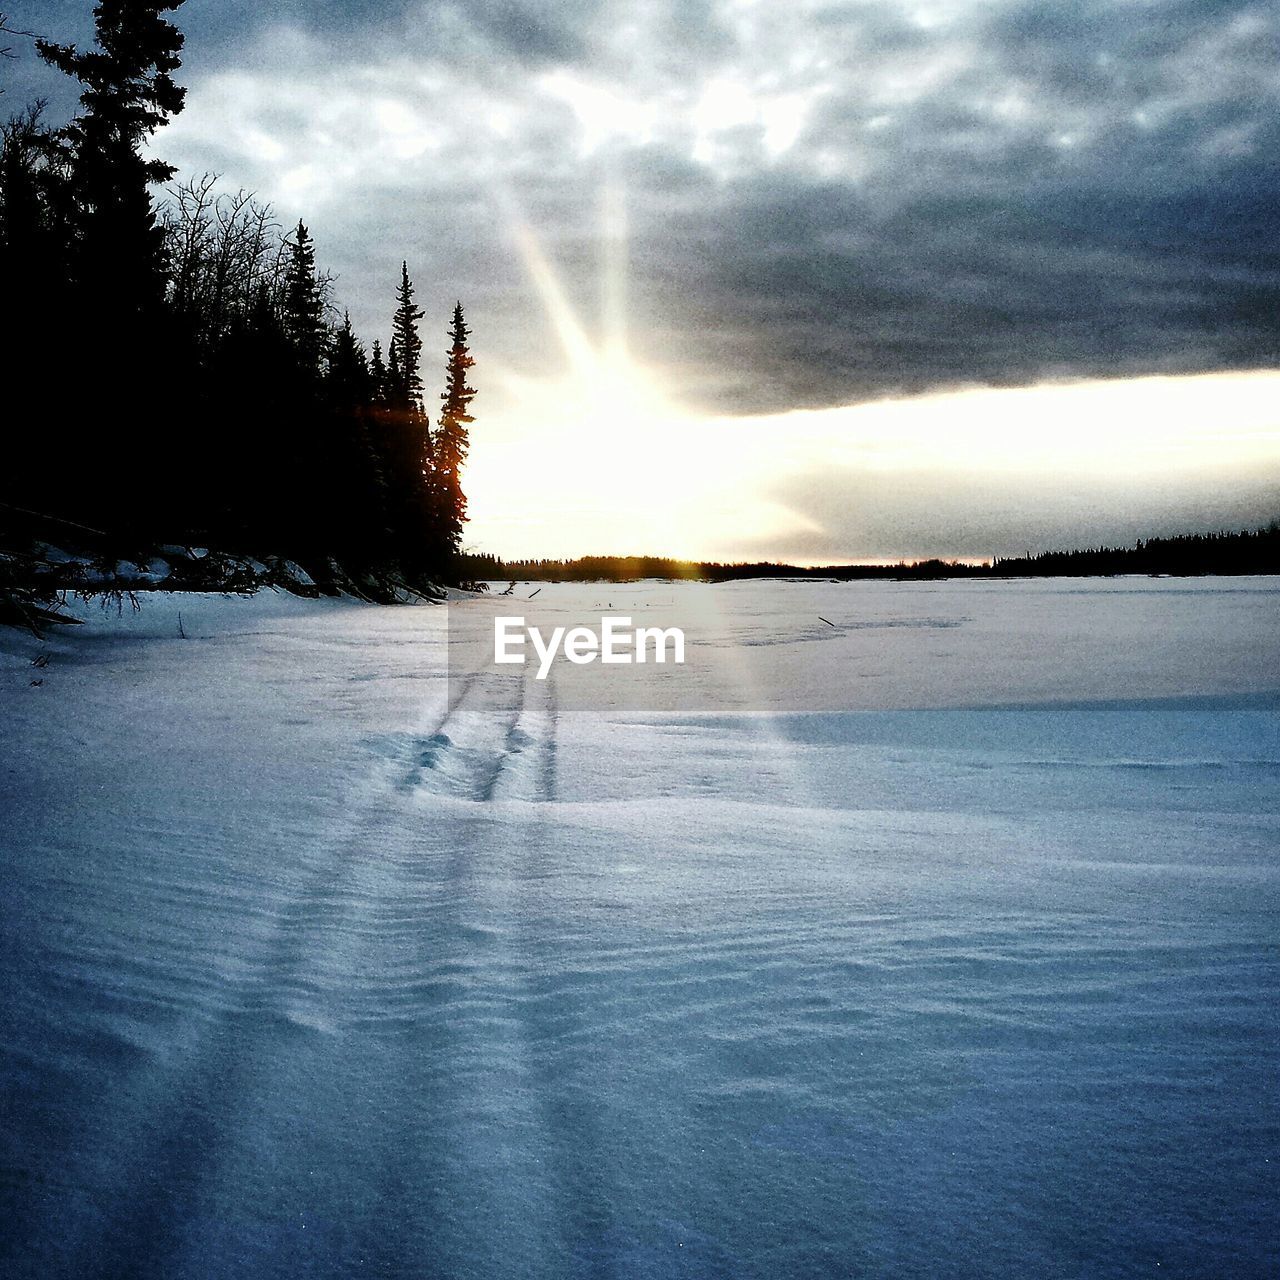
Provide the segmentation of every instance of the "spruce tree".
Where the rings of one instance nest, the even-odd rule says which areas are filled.
[[[451,343],[447,358],[445,391],[441,394],[442,411],[434,433],[431,463],[434,473],[435,487],[442,503],[441,516],[442,529],[449,552],[456,555],[460,547],[462,526],[466,519],[466,499],[461,484],[461,473],[469,447],[470,404],[476,393],[467,381],[468,372],[475,365],[467,344],[470,331],[464,320],[462,305],[459,301],[455,306],[449,331]]]
[[[393,319],[393,334],[391,350],[392,368],[394,375],[392,391],[392,407],[402,413],[423,415],[420,368],[422,344],[416,325],[425,315],[415,304],[414,286],[409,276],[406,261],[402,266],[401,282],[397,290],[397,307]]]
[[[423,407],[420,368],[422,343],[416,327],[424,313],[415,303],[414,287],[406,263],[402,263],[401,279],[397,291],[386,378],[387,407],[383,414],[382,447],[388,486],[392,499],[392,524],[400,561],[409,579],[423,584],[439,573],[440,559],[439,503],[432,489],[431,442],[428,420]]]
[[[369,371],[371,386],[371,403],[374,408],[386,408],[388,401],[388,368],[383,358],[380,341],[375,339],[372,344],[372,350],[369,366]]]
[[[286,264],[282,305],[282,316],[284,328],[296,354],[300,370],[307,376],[317,375],[324,348],[324,286],[316,272],[314,245],[301,219],[288,244],[289,256]]]
[[[349,314],[344,313],[343,322],[332,335],[328,352],[324,391],[328,419],[334,431],[332,469],[328,479],[325,537],[346,569],[370,581],[387,559],[386,537],[388,496],[383,461],[378,451],[376,415],[371,412],[374,396],[372,373],[362,345],[351,326]]]
[[[63,132],[72,154],[73,179],[77,200],[74,275],[87,309],[113,315],[113,323],[127,322],[157,307],[163,295],[163,233],[154,213],[149,187],[172,178],[174,167],[156,159],[144,158],[140,149],[153,132],[183,106],[185,92],[171,77],[181,64],[182,33],[160,15],[178,8],[183,0],[102,0],[94,9],[97,49],[81,53],[76,46],[37,41],[38,52],[46,62],[82,82],[82,112]]]
[[[59,132],[69,171],[68,307],[80,331],[93,337],[77,348],[72,385],[64,387],[60,402],[68,408],[59,424],[65,459],[57,506],[74,520],[108,531],[111,554],[131,558],[145,551],[152,538],[177,524],[184,499],[171,479],[164,405],[178,402],[183,390],[177,373],[185,358],[178,335],[162,321],[165,290],[164,232],[152,202],[151,187],[172,177],[174,168],[142,153],[153,131],[182,109],[185,91],[173,81],[184,38],[162,15],[179,7],[181,0],[101,0],[94,8],[96,47],[88,50],[41,40],[35,46],[45,62],[81,82],[80,114]],[[115,410],[115,430],[104,432],[100,416],[83,412],[86,402]],[[66,376],[59,363],[49,361],[54,376]]]
[[[386,398],[388,408],[394,409],[399,406],[402,394],[400,364],[396,340],[393,336],[389,344],[386,377]]]
[[[349,313],[344,312],[343,323],[335,332],[330,346],[326,379],[326,392],[328,401],[334,408],[349,412],[368,405],[372,399],[370,368],[362,346],[352,328]]]

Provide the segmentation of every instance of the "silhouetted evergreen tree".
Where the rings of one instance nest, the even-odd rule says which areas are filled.
[[[424,313],[416,304],[414,287],[405,262],[399,279],[386,374],[386,409],[380,416],[379,451],[384,461],[391,501],[393,537],[401,565],[409,578],[422,581],[441,571],[445,558],[442,554],[437,502],[432,494],[430,465],[431,443],[428,420],[422,405],[421,340],[416,327]]]
[[[420,370],[422,342],[416,327],[425,313],[415,305],[414,287],[408,273],[407,262],[402,264],[401,281],[397,289],[397,306],[393,319],[393,334],[391,346],[391,385],[390,392],[391,408],[403,414],[416,414],[425,421],[422,402],[422,385]]]
[[[459,301],[455,306],[449,331],[451,343],[447,360],[445,390],[441,393],[442,411],[433,436],[432,463],[434,483],[441,505],[440,519],[443,537],[451,554],[456,555],[461,545],[462,526],[466,520],[466,499],[461,484],[461,473],[469,448],[469,425],[473,420],[468,408],[476,393],[467,381],[468,372],[475,365],[466,342],[471,333],[465,322],[462,306]]]
[[[160,125],[183,108],[185,92],[171,77],[179,67],[183,36],[162,14],[179,8],[183,0],[102,0],[94,9],[97,49],[81,53],[75,46],[36,41],[41,58],[83,84],[82,113],[62,131],[71,151],[76,206],[72,274],[88,306],[120,323],[156,310],[164,292],[162,233],[155,214],[150,188],[173,177],[173,166],[142,155],[141,146]]]
[[[326,338],[324,321],[325,305],[325,283],[317,277],[314,246],[304,223],[300,220],[288,243],[288,256],[284,273],[282,307],[283,326],[296,354],[299,370],[308,378],[318,376]]]
[[[393,336],[388,346],[388,359],[385,377],[385,398],[388,409],[403,412],[402,403],[402,381],[399,356],[396,341]]]
[[[80,520],[111,532],[121,553],[138,549],[149,531],[171,521],[176,492],[164,483],[164,406],[179,396],[182,357],[160,315],[165,293],[164,233],[155,212],[150,187],[171,177],[174,169],[160,160],[143,156],[142,147],[154,130],[182,109],[185,91],[173,81],[184,38],[162,15],[179,7],[181,0],[102,0],[94,9],[96,47],[87,51],[38,39],[36,49],[45,62],[81,82],[80,113],[57,134],[66,154],[70,193],[67,283],[79,330],[90,337],[77,351],[77,374],[96,402],[111,406],[123,424],[114,431],[80,406],[60,423],[64,465],[57,505],[63,515],[76,511]],[[66,379],[55,358],[48,373]]]
[[[369,371],[371,387],[370,394],[370,404],[376,408],[387,408],[389,393],[388,370],[383,358],[380,343],[376,338],[372,344],[372,350],[369,365]]]
[[[326,381],[326,393],[329,403],[335,408],[349,412],[371,404],[373,399],[369,365],[363,349],[352,328],[349,313],[344,312],[343,323],[334,333],[329,351]]]
[[[326,524],[320,540],[365,587],[392,563],[393,553],[390,536],[386,472],[374,441],[373,383],[364,350],[352,328],[349,316],[344,313],[342,324],[331,334],[323,394],[330,425],[330,468],[324,493],[317,494]]]

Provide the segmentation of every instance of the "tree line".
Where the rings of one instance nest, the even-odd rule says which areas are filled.
[[[1084,576],[1122,574],[1151,574],[1175,576],[1274,574],[1280,571],[1280,522],[1274,521],[1260,529],[1158,537],[1139,540],[1131,547],[1101,547],[1068,551],[1050,551],[1024,557],[995,559],[989,572],[997,576]]]
[[[154,130],[183,109],[185,91],[175,82],[184,37],[167,17],[183,0],[102,0],[94,9],[96,44],[91,50],[34,39],[37,56],[80,84],[80,110],[68,124],[52,125],[38,101],[0,126],[0,319],[4,412],[0,417],[0,549],[12,554],[33,546],[88,548],[102,561],[144,559],[160,548],[202,547],[249,557],[287,557],[321,585],[385,599],[403,587],[421,591],[457,578],[466,499],[461,482],[472,415],[470,333],[460,302],[447,323],[442,388],[434,423],[427,413],[420,322],[425,318],[407,262],[389,294],[390,338],[366,347],[335,302],[332,277],[317,266],[315,246],[304,221],[284,229],[268,204],[243,191],[223,191],[209,175],[175,183],[174,168],[144,153]]]
[[[774,562],[694,562],[654,556],[595,556],[572,559],[503,560],[488,554],[467,555],[462,563],[467,577],[481,580],[557,582],[586,581],[627,582],[653,578],[715,582],[755,578],[790,578],[836,580],[921,580],[989,577],[1105,576],[1121,574],[1168,575],[1172,576],[1280,574],[1280,521],[1261,529],[1149,538],[1128,547],[1103,547],[1066,551],[1052,551],[974,564],[936,559],[897,564],[800,566]]]

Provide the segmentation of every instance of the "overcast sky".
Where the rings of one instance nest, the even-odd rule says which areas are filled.
[[[526,379],[572,374],[572,349],[554,293],[590,345],[606,341],[611,311],[625,320],[627,351],[682,420],[770,415],[957,389],[1280,367],[1280,25],[1274,5],[1196,2],[822,3],[803,0],[655,0],[645,3],[396,0],[375,4],[188,0],[175,17],[186,34],[187,111],[158,139],[157,152],[189,173],[213,170],[273,201],[283,220],[305,217],[361,334],[386,340],[399,260],[407,257],[427,310],[426,349],[443,348],[443,323],[455,296],[467,303],[489,412],[508,422]],[[87,34],[89,0],[6,1],[10,22],[64,39]],[[828,476],[809,514],[815,554],[856,554],[848,527],[820,515],[833,499]],[[27,57],[0,69],[12,110],[36,92],[67,95]],[[1277,467],[1251,466],[1249,512],[1274,499]],[[778,500],[800,511],[799,478],[776,484]],[[940,532],[928,550],[970,550]]]

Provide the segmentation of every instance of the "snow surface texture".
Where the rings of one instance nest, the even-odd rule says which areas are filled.
[[[1275,1276],[1280,1127],[1277,783],[1280,776],[1280,588],[1275,579],[943,583],[546,585],[535,601],[481,599],[404,609],[286,598],[159,597],[48,641],[0,636],[3,899],[0,903],[0,1273],[7,1277],[980,1277]],[[653,611],[676,603],[696,617],[686,668],[636,668],[595,706],[571,705],[562,666],[545,683],[512,668],[448,699],[445,617],[483,623],[510,611],[546,626],[573,613]]]

